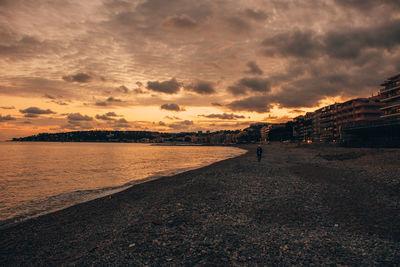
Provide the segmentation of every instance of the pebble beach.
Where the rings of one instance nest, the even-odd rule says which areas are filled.
[[[256,145],[239,146],[248,150],[248,154],[218,162],[202,168],[136,185],[124,191],[29,220],[0,230],[0,266],[86,266],[90,265],[177,266],[215,265],[220,266],[292,266],[396,266],[400,265],[400,149],[341,148],[337,147],[303,146],[288,144],[264,145],[261,162],[257,162]]]

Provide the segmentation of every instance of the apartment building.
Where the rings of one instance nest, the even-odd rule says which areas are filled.
[[[345,138],[342,130],[344,126],[355,125],[361,123],[359,122],[374,121],[379,120],[382,113],[381,109],[382,103],[375,97],[370,98],[358,98],[347,101],[336,105],[335,123],[336,127],[335,132],[336,139],[342,140]]]
[[[309,112],[305,114],[307,115],[301,116],[297,116],[299,117],[294,118],[293,125],[293,136],[294,140],[307,142],[305,141],[311,141],[313,137],[313,112]]]
[[[389,78],[380,85],[385,88],[380,89],[380,96],[383,106],[381,107],[382,113],[381,118],[387,120],[400,120],[400,74],[394,76]]]
[[[336,112],[336,108],[337,104],[336,103],[331,105],[323,107],[321,110],[320,121],[321,132],[320,135],[321,141],[326,142],[332,142],[334,139],[336,135],[336,127],[335,122]]]
[[[321,137],[322,133],[321,121],[322,109],[323,108],[320,108],[312,113],[312,126],[313,130],[312,139],[313,142],[318,142],[322,141]]]

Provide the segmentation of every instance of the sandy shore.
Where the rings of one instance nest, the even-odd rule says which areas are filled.
[[[308,265],[369,266],[374,265],[395,266],[400,264],[400,149],[373,149],[309,148],[279,145],[265,146],[261,164],[256,161],[255,146],[244,146],[250,151],[245,155],[216,163],[210,166],[138,185],[117,194],[74,206],[67,209],[33,219],[0,231],[0,266],[58,265],[130,265],[134,266],[183,265]]]

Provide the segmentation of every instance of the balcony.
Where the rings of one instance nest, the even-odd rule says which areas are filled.
[[[398,94],[395,94],[386,98],[381,99],[382,102],[387,102],[394,99],[400,98],[400,92],[399,90]]]
[[[359,109],[361,110],[356,110],[355,109],[354,114],[375,114],[379,115],[381,113],[380,110],[376,109]]]
[[[381,118],[389,118],[400,117],[400,113],[391,113],[393,114],[382,115]]]
[[[382,93],[387,92],[391,92],[389,91],[395,90],[400,88],[400,82],[399,84],[389,85],[384,88],[380,89],[381,94]]]
[[[400,102],[398,102],[394,104],[389,106],[385,106],[381,108],[381,110],[385,110],[390,109],[397,107],[399,107],[400,106]]]
[[[354,107],[377,107],[382,105],[381,103],[377,102],[358,102],[360,103],[356,103],[355,102]]]

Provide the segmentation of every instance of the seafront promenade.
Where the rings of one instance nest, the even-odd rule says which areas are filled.
[[[189,265],[224,265],[228,266],[257,265],[275,266],[280,265],[388,266],[400,264],[400,149],[353,149],[330,147],[300,147],[293,145],[265,145],[262,160],[258,164],[254,145],[242,146],[250,152],[239,157],[218,162],[203,168],[137,185],[125,191],[30,220],[0,231],[0,266],[58,265],[127,265],[138,266]]]

